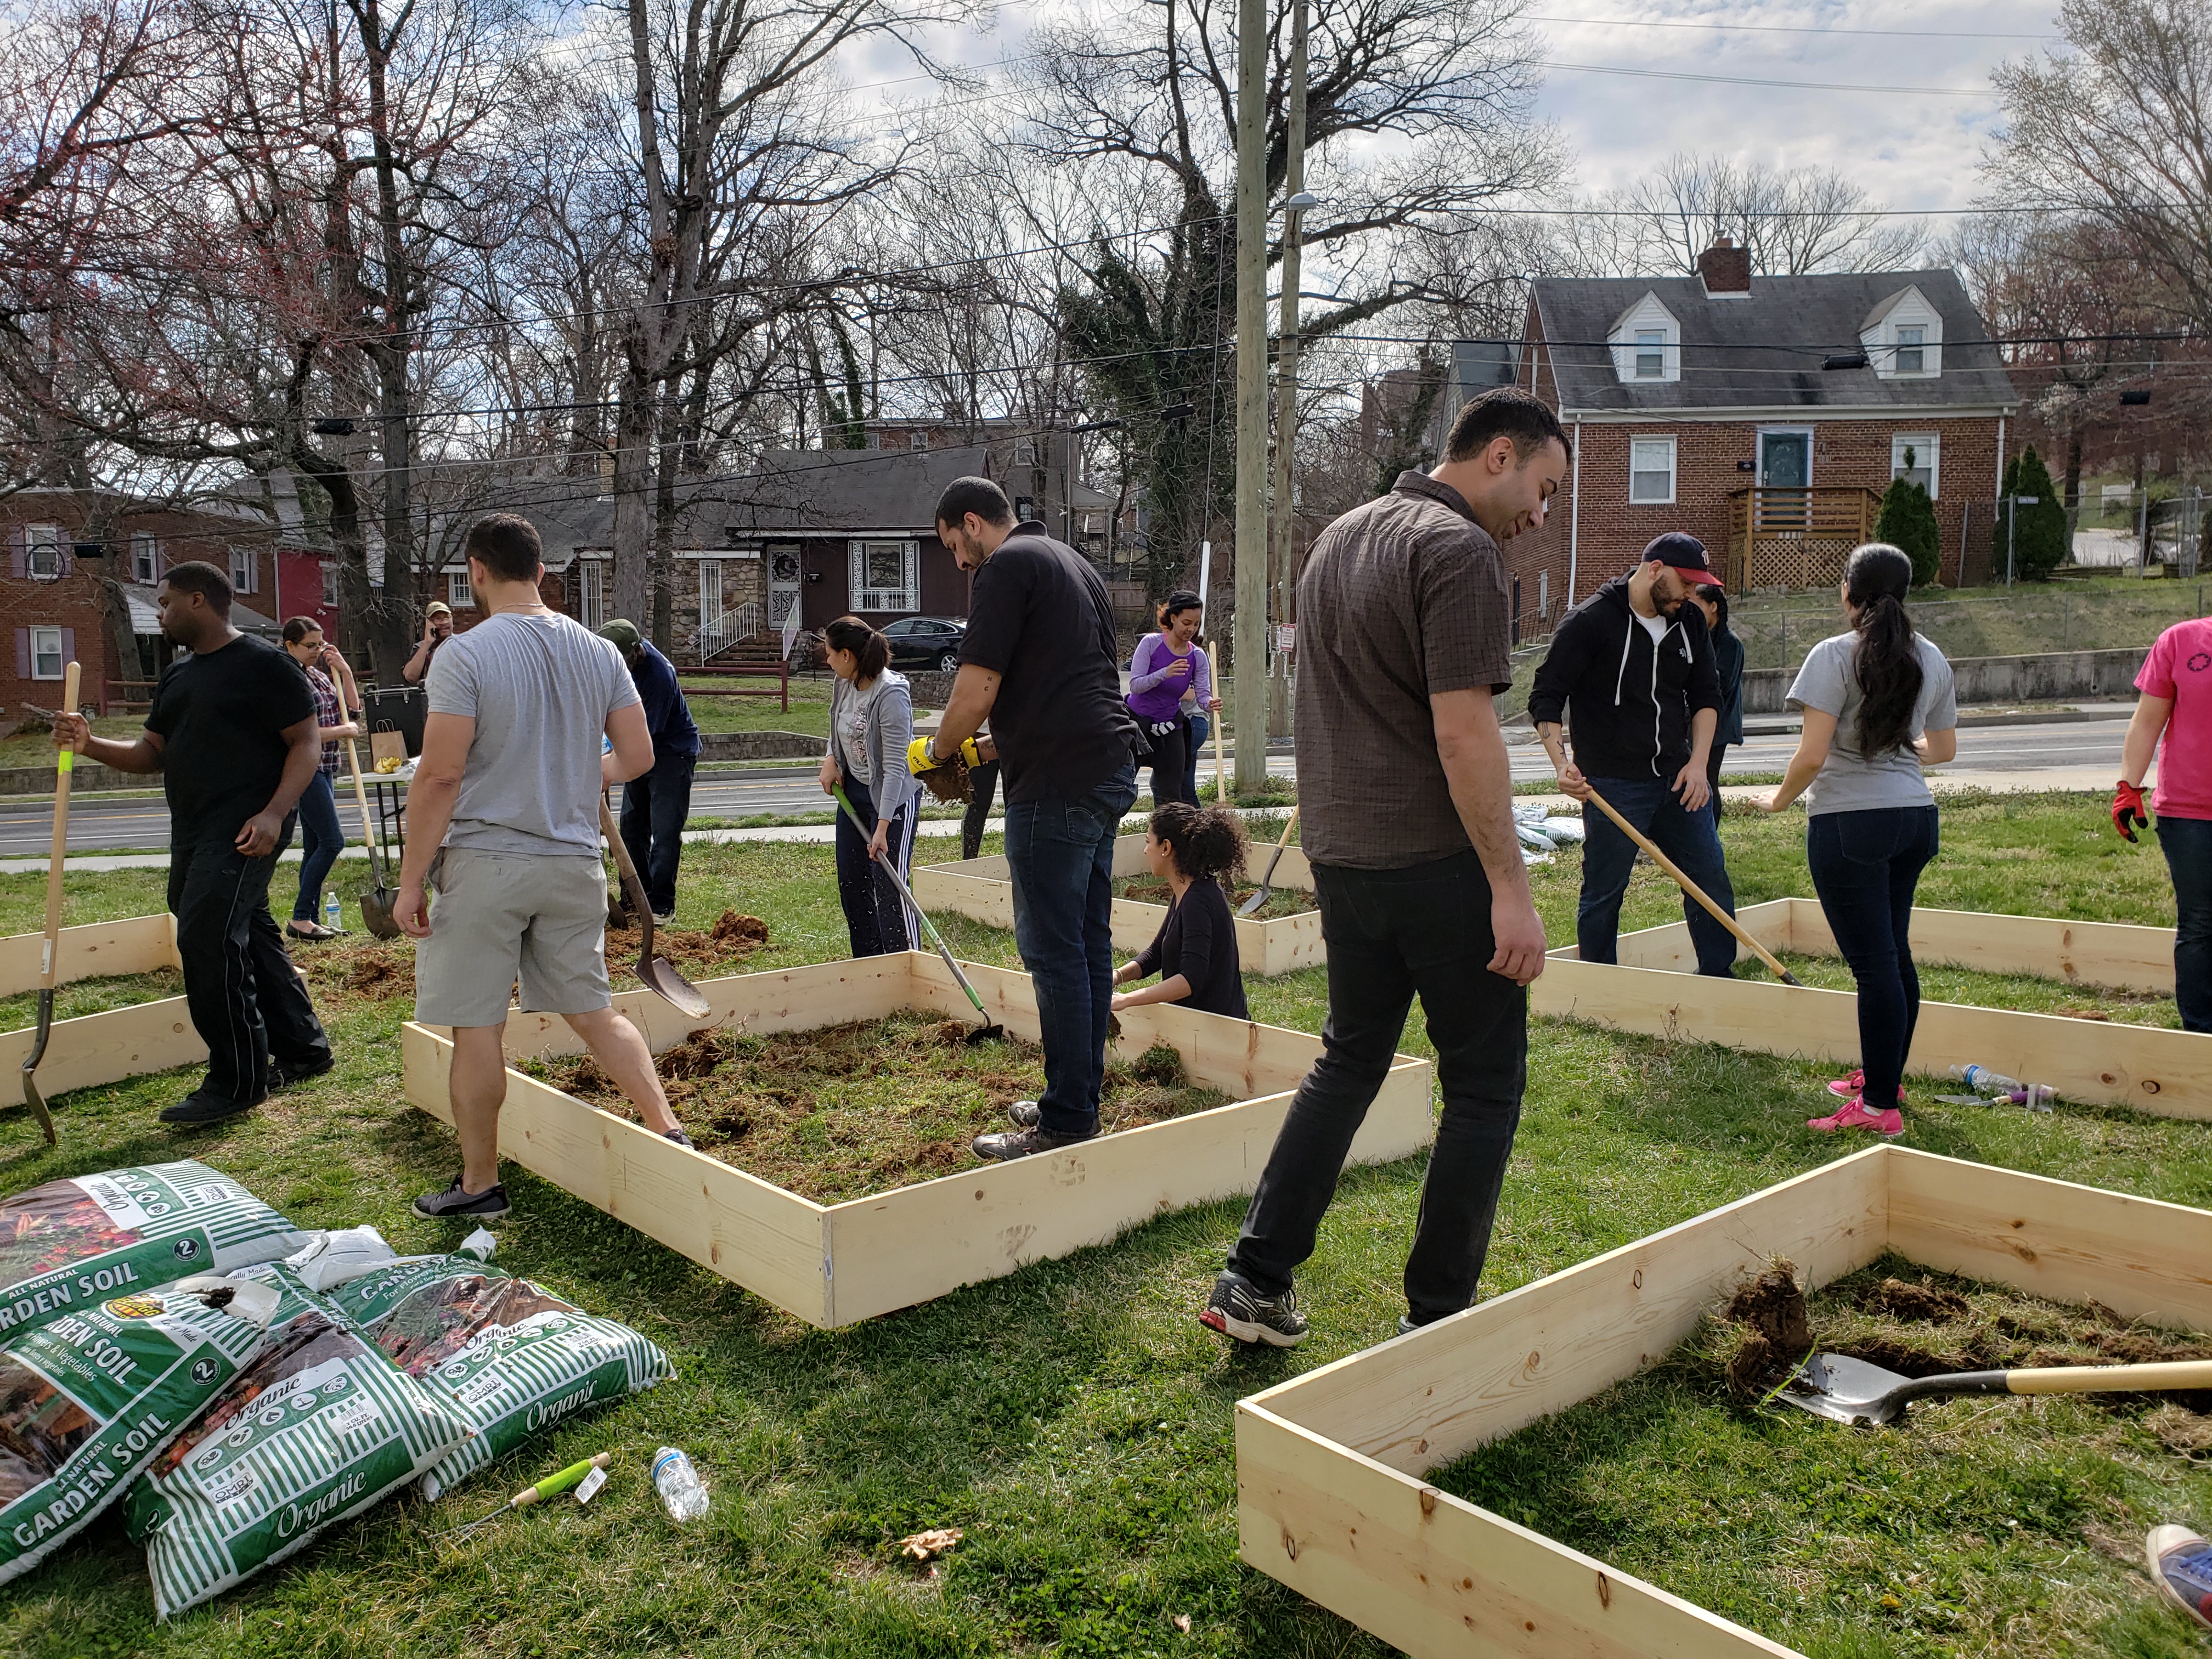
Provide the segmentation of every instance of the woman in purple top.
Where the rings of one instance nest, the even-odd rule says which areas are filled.
[[[1197,805],[1189,789],[1189,730],[1181,710],[1186,696],[1194,696],[1200,709],[1217,710],[1206,653],[1194,643],[1201,621],[1201,603],[1197,594],[1179,591],[1172,593],[1158,610],[1160,631],[1145,635],[1133,653],[1127,707],[1138,720],[1150,750],[1154,806],[1180,800]]]

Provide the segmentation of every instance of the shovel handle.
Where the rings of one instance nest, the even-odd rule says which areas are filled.
[[[1802,985],[1781,963],[1711,897],[1645,836],[1632,826],[1594,788],[1587,797],[1626,835],[1717,921],[1759,957],[1782,983],[1796,988]]]
[[[988,1023],[990,1016],[981,999],[967,978],[927,915],[923,912],[892,860],[889,857],[874,861],[889,874],[902,899],[916,917],[932,943],[979,1014]],[[866,837],[868,833],[841,784],[831,792],[855,829]]]
[[[2070,1366],[2014,1370],[2001,1373],[2008,1392],[2020,1395],[2120,1391],[2154,1391],[2212,1389],[2212,1359],[2106,1366]]]
[[[55,794],[43,931],[45,935],[40,988],[50,992],[57,987],[59,976],[58,935],[63,912],[64,866],[67,847],[68,805],[76,757],[73,750],[64,748],[57,750]],[[62,705],[63,713],[74,714],[77,709],[81,681],[81,665],[73,660],[65,666]]]

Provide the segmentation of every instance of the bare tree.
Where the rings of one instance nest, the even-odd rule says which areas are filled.
[[[1724,234],[1750,251],[1754,270],[1769,276],[1910,269],[1924,252],[1928,233],[1923,220],[1893,217],[1860,186],[1834,168],[1778,169],[1717,155],[1679,151],[1644,179],[1597,198],[1595,213],[1567,216],[1574,228],[1560,251],[1577,274],[1695,274],[1698,256]]]
[[[2007,124],[1986,163],[1998,200],[2014,207],[2047,208],[2069,217],[2094,220],[2125,241],[2160,277],[2163,308],[2199,331],[2212,331],[2212,13],[2198,0],[2065,0],[2058,20],[2069,49],[2005,64],[1992,77],[2004,100]]]

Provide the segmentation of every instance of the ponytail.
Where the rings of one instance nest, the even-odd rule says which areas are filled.
[[[1854,550],[1847,562],[1844,577],[1846,600],[1855,610],[1854,629],[1858,640],[1853,672],[1863,698],[1856,733],[1861,755],[1869,762],[1910,745],[1912,714],[1924,678],[1905,600],[1912,574],[1911,558],[1896,546],[1870,542]]]
[[[890,653],[888,641],[882,634],[857,617],[848,615],[830,623],[824,630],[824,640],[829,648],[849,651],[856,657],[855,684],[860,686],[874,682],[889,666]]]
[[[1242,822],[1235,814],[1213,807],[1202,807],[1182,802],[1171,802],[1154,811],[1148,823],[1154,839],[1171,846],[1176,871],[1190,880],[1242,877],[1246,862],[1248,842]]]

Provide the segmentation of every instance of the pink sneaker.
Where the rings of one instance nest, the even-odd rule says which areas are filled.
[[[1847,1099],[1859,1095],[1864,1087],[1864,1073],[1863,1068],[1854,1070],[1845,1077],[1831,1081],[1826,1086],[1829,1091],[1837,1096]]]
[[[1901,1113],[1894,1108],[1878,1112],[1869,1109],[1861,1097],[1855,1096],[1845,1106],[1830,1116],[1807,1120],[1807,1127],[1823,1133],[1855,1129],[1872,1129],[1886,1138],[1898,1138],[1905,1133]]]

